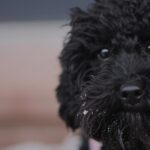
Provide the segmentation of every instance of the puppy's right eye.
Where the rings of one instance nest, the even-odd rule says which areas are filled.
[[[105,48],[103,49],[101,49],[99,55],[98,53],[98,58],[106,59],[110,57],[111,55],[111,51],[109,49]]]

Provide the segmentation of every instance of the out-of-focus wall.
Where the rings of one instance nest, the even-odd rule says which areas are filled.
[[[55,89],[58,84],[58,78],[61,71],[58,60],[58,57],[62,48],[64,38],[68,31],[69,27],[62,27],[69,22],[66,18],[69,18],[69,9],[75,6],[79,6],[85,8],[91,0],[77,0],[73,1],[67,0],[15,0],[0,0],[0,149],[5,146],[27,142],[33,142],[53,144],[62,142],[69,133],[64,124],[58,117],[58,105],[55,93]]]
[[[64,125],[58,117],[57,108],[58,110],[58,104],[56,100],[55,93],[55,89],[58,83],[58,77],[61,70],[59,66],[58,57],[60,52],[62,48],[63,39],[69,28],[61,26],[64,25],[64,22],[58,21],[49,21],[47,22],[40,22],[12,23],[1,23],[0,26],[0,94],[0,147],[5,145],[12,144],[19,142],[31,141],[53,143],[57,143],[61,142],[67,133]]]
[[[86,8],[86,7],[89,3],[90,2],[95,1],[93,0],[51,0],[9,0],[0,0],[0,21],[28,21],[43,20],[41,21],[50,20],[63,20],[70,17],[69,16],[70,8],[74,7],[75,6],[79,6],[82,8]]]

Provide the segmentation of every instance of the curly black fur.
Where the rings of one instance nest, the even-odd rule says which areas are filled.
[[[85,12],[79,8],[72,9],[71,22],[70,21],[71,30],[68,35],[67,41],[61,54],[60,59],[63,71],[60,78],[60,84],[57,89],[57,94],[60,104],[60,115],[64,120],[68,126],[75,130],[75,129],[80,128],[88,138],[93,138],[104,143],[103,150],[150,150],[150,47],[146,44],[150,44],[150,0],[96,0]],[[141,99],[140,106],[136,109],[129,107],[124,107],[118,95],[120,86],[128,82],[133,82],[136,81],[142,85],[144,92],[144,94]],[[99,54],[102,48],[106,48],[111,50],[111,56],[106,59],[101,58]]]

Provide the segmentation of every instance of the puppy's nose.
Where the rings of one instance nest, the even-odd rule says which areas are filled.
[[[142,87],[138,86],[140,85],[127,84],[126,85],[122,85],[120,89],[120,96],[122,101],[128,103],[132,105],[134,105],[140,102],[140,100],[143,94],[143,90]]]

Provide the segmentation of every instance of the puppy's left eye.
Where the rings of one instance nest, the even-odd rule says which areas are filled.
[[[149,54],[150,54],[150,45],[147,45],[145,49],[145,52]]]
[[[111,55],[111,51],[109,49],[105,48],[103,49],[101,49],[99,55],[98,53],[98,57],[101,57],[103,59],[109,58]]]

